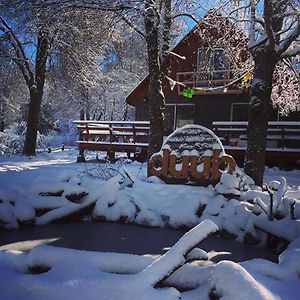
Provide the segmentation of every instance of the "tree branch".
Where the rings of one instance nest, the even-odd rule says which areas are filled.
[[[27,57],[22,46],[22,44],[19,40],[14,32],[11,28],[1,16],[0,17],[0,22],[4,25],[0,27],[0,30],[7,33],[7,40],[9,43],[13,48],[16,55],[16,57],[12,56],[8,54],[9,58],[15,61],[21,70],[25,80],[28,85],[32,84],[34,80],[34,75],[30,67],[28,58]]]
[[[195,16],[191,14],[186,12],[181,12],[183,13],[179,13],[172,16],[172,19],[174,19],[178,17],[182,17],[185,16],[190,18],[191,19],[197,24],[199,21]]]
[[[250,51],[251,49],[255,43],[255,21],[256,17],[255,8],[255,2],[256,1],[252,0],[250,2],[250,20],[249,37],[249,47]]]
[[[146,38],[146,36],[144,32],[143,32],[128,19],[124,16],[122,16],[121,19],[128,25],[132,28],[139,34],[144,38]]]
[[[300,17],[298,17],[297,23],[294,29],[288,37],[281,43],[280,47],[277,51],[277,54],[280,56],[289,48],[293,41],[295,41],[300,35]]]
[[[263,12],[265,23],[265,28],[271,48],[274,49],[275,47],[275,38],[272,26],[273,17],[272,15],[273,9],[272,5],[271,0],[265,0],[264,3],[264,8]]]

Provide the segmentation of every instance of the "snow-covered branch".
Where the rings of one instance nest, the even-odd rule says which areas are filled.
[[[182,12],[180,13],[175,14],[171,17],[174,19],[180,17],[188,17],[192,20],[197,24],[199,21],[199,19],[195,18],[197,17],[192,14],[187,12]]]
[[[139,34],[144,38],[146,38],[146,37],[145,33],[141,30],[133,23],[127,18],[125,17],[127,16],[122,16],[121,19],[128,25],[132,28]]]
[[[268,41],[269,41],[271,47],[274,48],[275,46],[275,38],[273,28],[273,17],[272,13],[273,11],[272,2],[270,1],[264,1],[264,8],[263,12],[265,24],[265,30],[268,37]]]
[[[29,61],[27,57],[23,48],[22,44],[12,29],[4,19],[4,18],[0,16],[0,24],[2,24],[2,26],[0,26],[0,30],[6,33],[6,40],[12,47],[14,51],[14,54],[12,55],[8,52],[5,53],[5,56],[15,61],[21,70],[25,79],[28,84],[32,83],[33,81],[34,76],[30,66]]]
[[[256,1],[252,0],[250,2],[250,20],[249,37],[249,41],[248,45],[249,49],[252,49],[254,47],[255,43],[255,21],[256,17],[255,8],[255,2]]]
[[[294,28],[287,37],[281,44],[278,50],[277,51],[278,55],[283,55],[284,52],[288,50],[288,49],[294,40],[295,41],[300,35],[300,18],[299,16],[296,25],[295,24]]]
[[[154,286],[159,282],[168,277],[173,271],[177,269],[185,263],[185,258],[188,253],[199,243],[203,240],[210,234],[215,232],[219,229],[216,224],[209,220],[206,220],[196,226],[184,235],[168,252],[156,260],[140,274],[143,278],[143,282],[147,282],[149,285]]]
[[[186,57],[178,54],[172,51],[169,51],[168,54],[172,55],[182,60],[186,60]]]
[[[300,54],[300,46],[296,47],[295,47],[291,49],[289,49],[282,53],[280,57],[283,59],[286,58],[290,58],[295,56],[299,54]]]

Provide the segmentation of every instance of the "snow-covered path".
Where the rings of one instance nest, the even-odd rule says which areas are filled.
[[[66,148],[65,151],[58,151],[50,153],[39,153],[37,157],[29,158],[18,155],[12,156],[0,155],[0,188],[2,184],[4,186],[15,184],[19,184],[26,185],[26,183],[32,183],[32,181],[38,177],[47,175],[54,176],[63,171],[67,171],[75,174],[94,165],[94,162],[82,164],[76,163],[76,160],[78,152],[77,148]],[[267,168],[264,177],[266,182],[273,180],[278,180],[282,175],[287,179],[287,183],[291,186],[300,186],[300,170],[284,171],[277,168]],[[94,158],[96,154],[92,153],[92,157],[87,155],[87,158]]]
[[[50,153],[41,153],[34,157],[30,158],[18,155],[12,156],[5,156],[7,155],[0,156],[0,185],[6,185],[19,184],[26,185],[26,183],[32,183],[33,180],[41,176],[50,175],[54,176],[63,171],[69,171],[74,172],[82,167],[81,165],[76,163],[76,158],[77,150],[73,149],[66,149],[65,151],[61,151]]]

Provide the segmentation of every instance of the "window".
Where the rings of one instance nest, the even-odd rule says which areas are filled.
[[[228,55],[226,55],[225,50],[221,48],[200,48],[198,49],[197,62],[197,71],[212,71],[225,70],[229,70],[230,68],[230,61]]]
[[[226,83],[232,76],[230,69],[231,68],[230,64],[230,60],[224,49],[220,48],[199,48],[197,58],[197,76],[196,80],[197,82],[197,86],[207,86],[208,82],[212,86],[220,86]]]

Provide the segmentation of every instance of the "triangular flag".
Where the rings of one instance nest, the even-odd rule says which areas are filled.
[[[251,75],[250,72],[248,72],[242,77],[243,81],[243,82],[247,82],[250,78]]]

